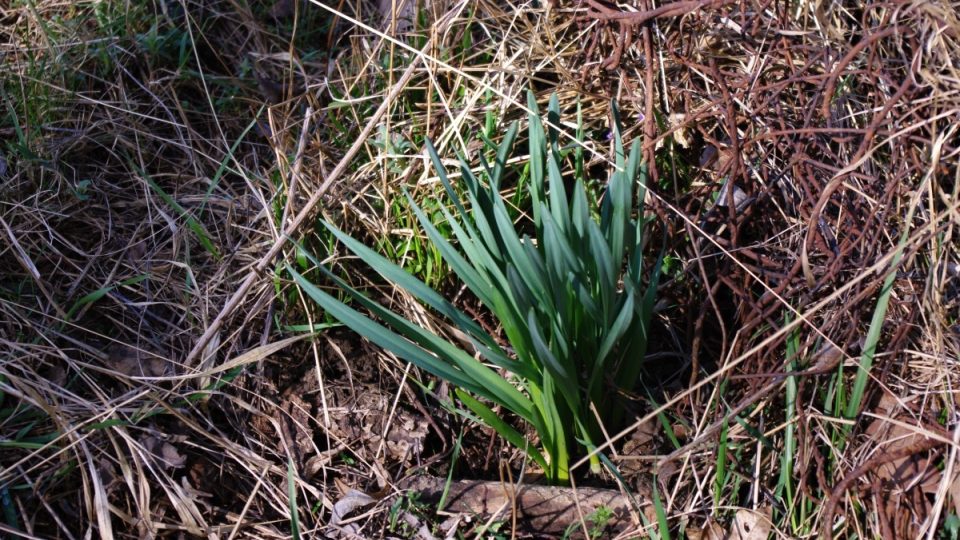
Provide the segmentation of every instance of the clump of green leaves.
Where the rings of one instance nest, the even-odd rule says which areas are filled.
[[[612,397],[611,388],[634,389],[645,353],[660,264],[652,265],[650,278],[644,286],[642,249],[644,224],[642,206],[646,177],[637,142],[626,155],[618,121],[614,126],[615,165],[598,212],[589,206],[583,173],[575,174],[572,195],[567,194],[558,137],[559,105],[554,95],[548,109],[550,129],[545,131],[538,113],[529,115],[529,182],[534,238],[519,233],[499,192],[518,130],[515,123],[504,136],[492,165],[479,156],[484,184],[460,156],[465,200],[457,194],[434,147],[427,141],[427,150],[453,208],[440,207],[456,241],[456,248],[407,193],[407,197],[424,231],[459,278],[500,322],[510,348],[503,347],[472,319],[431,288],[379,254],[328,223],[323,223],[346,247],[384,277],[445,318],[468,337],[474,350],[468,351],[416,325],[364,296],[323,266],[323,273],[374,317],[368,317],[325,292],[288,266],[288,271],[309,296],[327,312],[369,340],[458,387],[456,394],[469,411],[463,413],[494,428],[504,439],[524,450],[555,484],[568,482],[571,457],[596,449],[605,428],[614,430],[624,417],[622,403]],[[537,434],[531,441],[490,408],[491,403],[522,418]],[[538,107],[532,95],[528,99],[532,112]],[[592,465],[599,469],[599,458],[592,457]]]

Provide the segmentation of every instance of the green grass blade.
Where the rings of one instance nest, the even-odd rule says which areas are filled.
[[[869,378],[874,358],[888,307],[889,301],[896,275],[896,268],[899,262],[901,252],[899,247],[892,266],[884,281],[877,302],[859,361],[859,365],[851,394],[845,410],[845,418],[854,419],[858,415]],[[845,430],[849,431],[850,426],[846,425]]]
[[[461,386],[472,386],[473,382],[462,374],[415,345],[331,296],[314,285],[288,265],[287,270],[297,283],[311,299],[332,316],[378,346],[390,351],[439,377]],[[359,299],[359,293],[354,298]]]
[[[241,143],[245,140],[246,136],[258,123],[263,112],[268,108],[264,103],[254,115],[251,121],[240,134],[224,156],[214,174],[206,191],[199,207],[198,214],[202,216],[210,196],[216,188],[225,172],[229,171],[240,176],[244,175],[229,167],[228,162],[232,160],[236,161],[234,156]]]
[[[588,222],[592,222],[589,211],[585,187],[583,181],[578,179],[574,187],[573,198],[571,206],[571,223],[573,232],[576,234],[578,240],[582,240],[586,237]]]
[[[85,295],[76,301],[67,312],[66,316],[66,320],[70,321],[77,312],[85,306],[96,302],[112,291],[120,287],[138,284],[150,278],[150,274],[141,274],[124,280],[115,285],[103,287]]]
[[[611,102],[611,113],[613,121],[611,129],[614,137],[614,141],[615,161],[618,172],[624,170],[626,165],[625,161],[626,157],[623,144],[623,138],[621,118],[619,108],[615,102]]]
[[[449,488],[452,483],[452,478],[453,474],[456,469],[456,465],[459,458],[462,446],[463,434],[463,430],[461,430],[454,444],[450,461],[450,465],[448,471],[443,491],[442,492],[436,508],[438,512],[444,509],[449,492]]]
[[[489,347],[497,347],[496,343],[473,319],[464,314],[438,293],[400,267],[340,230],[328,222],[320,220],[322,224],[351,251],[358,256],[368,265],[386,279],[408,291],[428,306],[447,317],[459,328]],[[470,279],[480,280],[479,276],[470,276]],[[416,210],[420,209],[411,200],[411,204]],[[464,266],[469,269],[469,265]]]
[[[140,173],[154,192],[169,206],[176,210],[178,214],[185,219],[187,225],[207,252],[211,254],[215,259],[220,260],[221,256],[205,227],[189,212],[178,203],[173,197],[168,194],[143,171],[141,169]]]
[[[456,389],[455,392],[458,398],[481,420],[493,429],[508,442],[517,448],[522,449],[537,465],[546,470],[548,465],[544,457],[535,448],[532,443],[525,438],[518,431],[508,424],[488,407],[460,389]]]
[[[719,506],[723,490],[726,484],[727,475],[726,471],[727,459],[728,433],[728,424],[726,415],[722,422],[716,459],[715,478],[713,488],[714,510],[716,510]]]
[[[565,236],[559,226],[551,216],[544,212],[543,220],[544,230],[543,242],[545,257],[546,267],[560,283],[565,282],[568,278],[568,274],[579,275],[583,273],[582,262],[567,241]]]
[[[556,379],[567,382],[572,381],[574,374],[564,365],[559,362],[547,343],[531,309],[528,319],[528,324],[532,338],[534,350],[546,369],[551,372],[552,376]]]
[[[470,259],[469,261],[461,255],[432,223],[426,215],[413,201],[411,195],[407,194],[412,209],[428,237],[438,250],[443,258],[451,268],[478,297],[486,305],[490,305],[493,301],[490,291],[497,276],[488,276],[487,271],[488,267],[480,262],[485,259],[481,247],[477,246],[467,233],[446,209],[441,207],[441,212],[446,218],[459,242],[461,247]],[[485,263],[490,264],[488,257]]]
[[[554,378],[548,372],[542,376],[543,392],[538,395],[539,401],[539,409],[542,415],[544,428],[539,434],[541,438],[541,443],[550,457],[548,476],[558,483],[566,484],[569,478],[568,464],[569,460],[567,442],[572,431],[572,427],[560,410],[563,405],[557,401],[558,393]]]
[[[498,192],[500,188],[500,182],[518,132],[518,124],[513,122],[504,137],[498,148],[495,163],[490,177],[491,191]]]
[[[607,238],[612,261],[619,267],[623,262],[626,232],[630,222],[631,205],[632,205],[629,186],[632,182],[632,178],[627,178],[625,173],[615,173],[611,181],[607,193],[608,200],[610,201],[612,214],[607,232]]]
[[[288,458],[287,473],[288,500],[290,512],[291,533],[294,540],[299,540],[300,536],[299,513],[298,509],[294,467],[292,458]]]
[[[548,139],[552,153],[556,157],[560,157],[559,148],[559,134],[557,126],[561,125],[560,115],[559,100],[556,93],[552,93],[548,101],[547,112],[547,121]]]
[[[647,350],[649,339],[649,326],[653,313],[666,246],[664,245],[656,262],[652,268],[652,275],[646,288],[642,302],[634,305],[637,312],[633,325],[627,333],[630,343],[627,352],[624,356],[618,369],[617,379],[623,388],[630,389],[635,387],[642,368],[642,362]]]
[[[449,180],[444,166],[431,140],[427,137],[425,144],[428,154],[440,179],[442,184],[447,192],[448,196],[454,204],[459,215],[466,216],[467,212]]]
[[[518,352],[518,356],[523,357],[523,351],[531,348],[529,337],[525,330],[525,317],[519,312],[520,308],[507,289],[509,280],[483,244],[460,238],[461,246],[470,258],[470,263],[457,252],[416,206],[411,206],[431,240],[435,242],[445,260],[470,289],[494,314],[501,322],[511,344]],[[462,231],[457,222],[442,206],[441,211],[445,216],[455,234],[460,235]],[[486,276],[480,276],[478,270],[486,272]]]
[[[517,235],[515,227],[507,215],[504,207],[500,205],[494,208],[497,230],[505,248],[506,260],[513,264],[522,282],[538,302],[548,302],[548,285],[544,282],[545,272],[543,260],[539,253],[534,250],[525,250]]]
[[[585,180],[584,150],[585,144],[585,135],[583,123],[582,105],[578,95],[577,104],[577,127],[575,137],[575,148],[574,152],[575,172],[575,176],[578,181]]]
[[[486,192],[473,174],[472,170],[465,162],[461,161],[462,178],[467,182],[467,193],[471,206],[470,215],[474,226],[479,233],[479,237],[486,249],[495,261],[500,262],[504,260],[502,240],[495,232],[493,223],[495,218],[492,214],[493,204],[490,193]]]
[[[533,211],[534,224],[539,233],[542,222],[542,205],[545,201],[544,181],[545,175],[546,142],[542,123],[539,117],[538,108],[535,96],[532,91],[528,91],[528,112],[529,131],[530,181],[529,189]]]
[[[585,314],[594,322],[604,320],[605,316],[601,308],[594,299],[595,293],[587,288],[588,284],[584,284],[581,280],[575,279],[573,285],[574,292],[576,299]],[[550,314],[556,310],[550,309]]]
[[[597,224],[592,220],[587,224],[588,236],[586,244],[589,248],[591,266],[597,269],[595,276],[597,290],[594,294],[600,302],[602,317],[597,323],[604,325],[608,325],[613,316],[612,312],[615,299],[618,279],[615,266],[616,262],[612,257],[610,249]]]
[[[550,210],[557,225],[565,234],[571,227],[570,220],[569,203],[556,154],[547,155],[547,168],[549,180],[549,194]]]
[[[645,219],[643,214],[645,193],[646,193],[647,170],[646,163],[639,168],[637,184],[638,186],[638,206],[639,204],[638,216],[634,223],[635,229],[633,240],[634,244],[628,267],[628,278],[635,284],[639,286],[641,279],[643,268],[643,254],[642,250],[643,240],[643,232],[645,224]]]
[[[19,517],[15,506],[8,487],[4,486],[3,488],[0,488],[0,507],[2,510],[6,524],[14,531],[19,531],[21,530]]]
[[[635,318],[634,302],[632,294],[627,294],[626,298],[617,317],[612,324],[607,330],[596,357],[595,361],[594,374],[590,379],[599,378],[604,367],[608,356],[630,327]]]
[[[659,538],[666,540],[670,540],[669,525],[664,507],[660,497],[657,480],[655,476],[652,483],[652,496],[655,512],[657,518],[659,533]]]
[[[798,386],[797,378],[793,375],[786,378],[784,399],[785,417],[784,441],[780,462],[780,474],[775,494],[785,500],[786,517],[790,517],[793,511],[794,495],[792,486],[793,476],[793,464],[796,452],[795,422],[796,416],[796,402]],[[799,350],[799,333],[795,331],[788,338],[786,344],[786,357],[791,360],[786,370],[793,372],[800,368],[796,358]],[[784,322],[785,326],[790,324],[791,319],[788,315]]]

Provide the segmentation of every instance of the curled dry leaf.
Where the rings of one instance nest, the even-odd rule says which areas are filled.
[[[327,538],[358,538],[361,531],[358,523],[344,523],[348,515],[356,510],[375,503],[379,500],[378,496],[373,496],[351,488],[346,488],[337,478],[336,483],[343,496],[335,503],[329,524],[334,530],[327,534]],[[403,521],[409,529],[416,532],[410,537],[420,540],[435,540],[430,528],[411,512],[401,510],[398,516],[399,520]]]
[[[166,358],[151,353],[141,348],[121,343],[113,343],[107,349],[107,358],[105,367],[129,377],[162,377],[166,375],[169,362]]]
[[[159,462],[169,469],[178,469],[183,467],[186,463],[186,457],[181,454],[174,445],[155,436],[149,435],[142,438],[140,442],[147,451],[157,458]]]
[[[636,428],[626,440],[623,445],[618,465],[621,471],[630,474],[638,474],[649,469],[651,463],[643,457],[655,454],[657,449],[657,439],[659,424],[654,421],[647,421]]]
[[[935,493],[939,484],[940,474],[933,459],[925,454],[916,454],[881,464],[874,472],[885,485],[896,485],[905,489],[915,486],[920,488],[927,494]],[[909,446],[926,437],[921,434],[921,429],[914,430],[888,421],[879,417],[867,427],[866,434],[883,446],[885,452],[889,453]],[[881,415],[893,418],[908,425],[912,423],[910,415],[899,412],[898,401],[893,395],[886,394],[881,398],[878,408]]]
[[[892,533],[912,537],[919,533],[917,517],[928,515],[931,509],[930,497],[937,493],[943,472],[937,468],[938,454],[928,451],[912,452],[908,450],[929,439],[924,433],[927,428],[919,426],[915,415],[901,406],[901,400],[886,392],[881,398],[877,408],[878,418],[872,421],[865,432],[882,450],[883,455],[909,451],[909,455],[884,462],[870,471],[874,475],[883,494],[878,494],[878,501],[885,506],[883,513],[890,523]],[[906,426],[917,425],[914,429]]]
[[[721,526],[716,522],[712,520],[709,520],[700,528],[691,527],[686,530],[687,539],[692,540],[723,540],[726,536],[725,532]]]
[[[362,492],[355,489],[349,489],[334,505],[329,525],[334,529],[331,533],[326,536],[329,538],[338,538],[341,534],[350,537],[359,534],[359,525],[355,523],[343,524],[347,515],[359,508],[375,503],[376,499]]]
[[[686,114],[682,113],[672,113],[669,117],[670,126],[674,128],[673,135],[675,142],[684,149],[690,148],[692,143],[690,136],[687,132],[685,124],[686,120]]]
[[[769,506],[758,510],[752,510],[744,508],[739,509],[731,521],[727,530],[714,520],[710,520],[700,529],[691,528],[687,530],[687,536],[692,540],[766,540],[772,529],[771,511]]]
[[[747,194],[737,185],[733,183],[733,201],[735,206],[738,211],[743,209],[749,201]],[[716,206],[726,208],[728,205],[728,192],[730,184],[729,179],[723,183],[723,184],[716,200]]]
[[[402,409],[397,410],[390,416],[390,397],[376,392],[368,392],[360,396],[355,404],[348,407],[329,410],[331,422],[331,433],[339,439],[362,442],[373,453],[379,453],[381,443],[385,451],[385,456],[391,460],[404,463],[421,453],[428,431],[428,422],[418,413]],[[383,435],[385,424],[387,428],[386,438]]]
[[[766,540],[770,533],[772,526],[770,507],[756,511],[742,508],[737,511],[726,538],[733,540]]]

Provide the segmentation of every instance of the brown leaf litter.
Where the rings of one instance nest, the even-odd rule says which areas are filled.
[[[861,479],[869,480],[869,485],[863,485],[860,490],[871,492],[881,530],[886,538],[913,538],[921,533],[921,528],[932,510],[932,499],[937,494],[943,473],[939,466],[942,462],[942,454],[931,451],[949,442],[950,436],[936,424],[925,420],[913,410],[913,399],[905,402],[886,392],[878,403],[877,412],[865,432],[869,439],[865,446],[876,450],[871,457],[847,474],[835,487],[825,506],[821,537],[830,538],[833,524],[833,516],[848,490],[854,490],[856,482]],[[951,482],[951,494],[957,506],[956,494],[960,489],[956,479]]]
[[[711,519],[701,529],[691,528],[687,530],[689,540],[767,540],[773,527],[770,507],[764,507],[757,510],[739,508],[725,530],[719,522]]]

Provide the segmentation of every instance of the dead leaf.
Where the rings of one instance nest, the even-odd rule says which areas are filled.
[[[322,470],[331,463],[334,456],[342,450],[338,447],[324,452],[321,452],[308,458],[304,466],[303,476],[305,480],[309,480],[313,478]]]
[[[398,409],[390,420],[390,397],[376,392],[369,392],[359,395],[357,401],[349,407],[329,409],[331,434],[339,439],[362,442],[372,453],[377,454],[384,450],[383,454],[389,459],[405,463],[421,452],[428,433],[428,422],[419,413]],[[391,421],[385,437],[382,436],[387,420]]]
[[[955,474],[948,491],[953,504],[955,515],[960,516],[960,472],[955,472]]]
[[[733,199],[734,205],[738,211],[743,209],[749,201],[747,194],[738,186],[734,183],[733,188]],[[718,207],[728,207],[728,192],[730,184],[729,179],[723,183],[715,204]]]
[[[919,485],[925,493],[936,493],[939,483],[939,475],[931,458],[922,453],[885,463],[876,469],[875,473],[881,482],[898,485],[905,488],[909,485]],[[925,437],[917,432],[906,427],[878,418],[867,427],[866,434],[882,446],[885,452],[892,452],[910,446]],[[878,415],[886,416],[909,424],[911,420],[910,416],[901,412],[898,400],[890,394],[884,394],[878,405]]]
[[[629,455],[638,455],[649,454],[655,452],[656,446],[655,438],[659,430],[659,424],[653,421],[647,421],[636,428],[631,434],[623,446],[622,453]]]
[[[770,515],[770,507],[758,511],[742,508],[738,510],[731,525],[729,533],[726,537],[730,540],[766,540],[768,537],[772,528],[772,523]]]
[[[346,494],[337,501],[334,505],[329,525],[335,529],[335,533],[326,535],[329,538],[338,538],[338,531],[349,537],[359,533],[359,523],[350,523],[345,525],[341,525],[348,515],[356,509],[375,503],[376,499],[362,492],[355,489],[349,489]]]
[[[699,166],[704,168],[711,164],[718,156],[718,151],[717,147],[711,144],[704,147],[699,160]]]
[[[276,0],[268,13],[272,17],[278,19],[286,19],[294,16],[297,8],[297,0]]]
[[[62,364],[53,362],[45,373],[45,377],[54,387],[64,387],[67,383],[67,374],[66,367]]]
[[[164,442],[161,448],[161,452],[160,452],[163,462],[172,468],[180,468],[184,466],[186,462],[186,457],[179,453],[179,451],[171,444],[167,442]]]
[[[711,519],[699,529],[692,528],[687,530],[687,536],[692,540],[766,540],[772,529],[771,513],[770,508],[765,508],[758,511],[742,508],[737,511],[726,532],[719,523]]]
[[[674,128],[673,135],[674,141],[680,146],[685,149],[691,147],[691,141],[689,136],[687,133],[685,124],[686,120],[686,114],[680,113],[672,113],[669,117],[670,126]]]
[[[121,343],[112,343],[107,350],[107,367],[128,377],[162,377],[166,375],[169,362],[166,358],[151,353],[141,348]]]
[[[186,457],[181,454],[174,445],[155,436],[149,435],[142,438],[140,442],[147,451],[155,457],[166,469],[175,469],[182,468],[186,463]]]
[[[404,462],[411,457],[422,453],[424,440],[428,432],[428,423],[423,419],[412,415],[406,411],[398,411],[399,420],[387,434],[386,446],[390,456],[397,461]]]
[[[416,531],[414,538],[421,540],[436,540],[436,537],[431,533],[428,525],[421,522],[421,520],[412,513],[408,511],[402,511],[399,517],[410,529]]]
[[[686,529],[687,537],[691,540],[726,540],[726,535],[723,529],[716,521],[708,520],[701,529],[692,528]]]
[[[910,537],[918,534],[915,517],[927,515],[930,510],[929,495],[937,493],[943,473],[937,468],[937,453],[920,452],[883,463],[871,471],[878,483],[882,492],[877,494],[877,501],[885,505],[883,510],[895,533]],[[926,439],[920,427],[916,430],[906,426],[917,424],[917,420],[904,403],[892,394],[885,393],[876,407],[876,414],[881,417],[872,421],[864,432],[883,453],[896,452],[913,446]],[[891,418],[899,423],[890,422]]]

